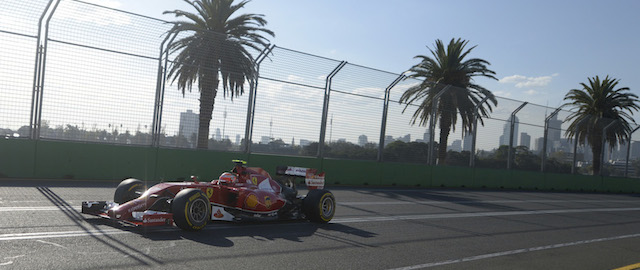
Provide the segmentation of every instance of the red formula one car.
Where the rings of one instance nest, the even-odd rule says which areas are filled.
[[[103,201],[82,201],[82,213],[101,217],[137,226],[175,225],[184,230],[195,231],[202,229],[211,221],[274,220],[309,220],[321,223],[329,222],[335,214],[335,196],[329,191],[324,189],[324,173],[316,174],[316,170],[297,167],[277,167],[278,175],[282,175],[288,181],[275,181],[264,169],[253,167],[245,167],[245,161],[234,161],[236,165],[232,171],[223,173],[218,179],[210,182],[200,182],[192,177],[193,182],[166,182],[157,184],[146,190],[142,181],[135,179],[127,179],[121,182],[116,189],[113,202]],[[304,177],[309,191],[306,196],[298,195],[290,177]]]

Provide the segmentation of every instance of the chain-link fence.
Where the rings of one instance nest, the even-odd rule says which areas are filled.
[[[411,123],[419,104],[400,104],[401,97],[406,90],[421,82],[392,73],[275,46],[265,46],[262,51],[252,51],[248,61],[239,61],[238,48],[216,35],[202,37],[203,50],[185,57],[183,48],[172,46],[190,36],[186,32],[173,36],[168,34],[173,24],[160,20],[75,0],[4,0],[0,14],[0,130],[6,138],[44,139],[186,148],[202,146],[198,139],[205,133],[207,149],[317,157],[482,167],[489,168],[591,174],[593,155],[590,146],[577,144],[567,136],[569,111],[498,97],[488,117],[480,117],[476,128],[458,118],[444,146],[439,122]],[[612,148],[605,144],[603,174],[636,177],[640,171],[640,145],[637,133],[632,133],[629,142]],[[188,77],[189,72],[197,75],[196,70],[204,70],[219,76]],[[225,90],[223,77],[241,86]],[[201,106],[201,100],[214,100],[213,109]],[[446,160],[437,160],[442,146],[447,148]],[[218,88],[217,97],[213,98],[202,90]],[[455,108],[440,108],[442,112],[449,110],[458,115]]]

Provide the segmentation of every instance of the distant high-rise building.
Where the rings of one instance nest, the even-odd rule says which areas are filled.
[[[540,137],[535,140],[535,153],[539,154],[543,152],[542,151],[544,141],[544,137]],[[548,149],[547,150],[548,152]]]
[[[548,129],[548,144],[547,142],[548,151],[557,151],[561,150],[562,146],[561,135],[561,129],[562,121],[557,119],[557,114],[556,114],[549,120]]]
[[[222,140],[222,137],[220,128],[216,128],[215,139],[218,141]]]
[[[423,139],[425,143],[429,143],[430,141],[430,133],[428,129],[427,129],[423,135]]]
[[[300,146],[303,147],[310,145],[312,143],[308,140],[304,139],[300,139],[299,142]]]
[[[237,133],[235,143],[236,145],[240,145],[241,143],[241,136],[238,134]]]
[[[454,140],[450,146],[449,145],[448,150],[456,152],[461,152],[462,150],[462,141],[460,140]]]
[[[189,141],[193,143],[192,138],[197,138],[198,131],[199,115],[192,112],[192,110],[188,110],[185,112],[180,112],[180,120],[178,136],[183,136]]]
[[[531,136],[524,132],[521,133],[520,141],[520,145],[527,147],[529,150],[533,150],[531,148]]]
[[[411,140],[411,136],[412,135],[408,134],[407,135],[397,138],[397,140],[407,143],[409,143]]]
[[[363,146],[367,144],[368,143],[368,139],[366,135],[360,135],[358,138],[358,145]]]
[[[499,145],[509,145],[509,140],[511,129],[511,121],[507,121],[504,126],[503,129],[503,133],[499,138]],[[518,132],[519,121],[518,117],[514,117],[515,122],[514,126],[513,139],[513,146],[517,146],[518,144],[517,136]]]
[[[386,137],[385,135],[385,143],[384,141],[385,147],[389,144],[395,141],[395,139],[391,136],[387,135]]]
[[[638,141],[632,141],[631,146],[630,160],[640,159],[640,142]]]
[[[471,133],[467,132],[463,137],[462,142],[463,140],[462,146],[462,150],[465,151],[471,151],[471,146],[473,137]]]
[[[261,136],[261,139],[260,144],[269,144],[271,140],[271,137],[267,136]]]

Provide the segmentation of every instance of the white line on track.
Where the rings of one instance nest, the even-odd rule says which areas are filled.
[[[54,206],[27,206],[25,207],[0,207],[0,212],[14,212],[33,211],[60,211],[61,209],[60,207]],[[81,207],[73,207],[73,209],[77,210],[81,210]]]
[[[506,216],[523,215],[561,214],[566,213],[576,213],[599,212],[612,212],[635,211],[640,211],[640,208],[596,208],[594,209],[572,209],[550,210],[513,211],[495,212],[485,212],[463,213],[432,214],[418,215],[381,216],[372,216],[348,218],[334,218],[331,222],[338,223],[372,222],[387,221],[414,220],[427,219],[438,219],[461,218],[484,217]]]
[[[610,212],[640,211],[640,208],[597,208],[593,209],[574,209],[552,210],[513,211],[495,212],[454,213],[444,214],[407,215],[387,216],[372,216],[349,218],[335,218],[330,222],[339,224],[348,223],[354,223],[358,222],[363,223],[370,222],[393,221],[411,220],[434,219],[464,218],[506,216],[525,215],[559,214],[568,213]],[[53,232],[18,233],[8,234],[0,234],[0,241],[39,239],[66,237],[95,236],[134,233],[129,231],[117,229],[99,229],[97,230],[67,231]],[[206,230],[216,230],[234,228],[232,225],[222,225],[220,226],[211,226],[204,229]],[[177,228],[169,228],[165,230],[154,230],[154,232],[171,231],[177,231]]]
[[[482,201],[442,201],[423,200],[419,201],[392,201],[386,202],[382,201],[360,202],[338,202],[337,205],[350,206],[365,206],[369,205],[373,206],[382,205],[431,205],[454,204],[465,204],[469,205],[484,204],[511,204],[534,203],[623,203],[627,204],[634,203],[640,203],[640,201],[626,200],[504,200]],[[10,212],[33,211],[57,211],[61,210],[60,207],[52,206],[20,206],[12,207],[6,206],[8,207],[0,207],[0,212]],[[81,210],[81,207],[77,206],[72,208],[76,210]]]
[[[560,248],[579,245],[608,241],[618,240],[623,239],[640,237],[640,234],[630,234],[632,235],[613,236],[615,237],[602,238],[587,240],[565,243],[529,248],[520,249],[514,250],[481,255],[457,259],[438,262],[422,264],[398,268],[392,269],[390,270],[410,270],[427,268],[439,266],[459,263],[499,257],[531,252],[552,249]]]
[[[361,202],[337,202],[338,205],[352,206],[367,205],[402,205],[411,204],[428,205],[451,204],[467,204],[471,205],[478,204],[509,204],[532,203],[640,203],[640,201],[636,200],[502,200],[480,201],[443,201],[423,200],[418,201],[391,201]]]

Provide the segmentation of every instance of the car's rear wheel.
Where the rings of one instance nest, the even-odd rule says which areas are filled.
[[[211,210],[210,203],[206,194],[201,189],[184,189],[177,194],[173,200],[171,207],[175,224],[181,229],[191,231],[198,231],[205,227],[208,221],[211,217]]]
[[[336,204],[334,195],[330,191],[322,189],[317,189],[315,190],[310,190],[306,197],[304,198],[303,203],[303,210],[307,218],[312,221],[322,223],[326,223],[330,221],[335,214],[335,208]]]
[[[137,198],[144,192],[145,188],[144,184],[141,180],[130,178],[122,181],[118,186],[114,194],[114,202],[119,203],[117,204],[122,204]]]

